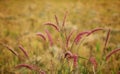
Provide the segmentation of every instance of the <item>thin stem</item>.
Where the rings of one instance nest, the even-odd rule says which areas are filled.
[[[79,50],[78,52],[80,45],[81,47],[82,42],[87,38],[87,36],[85,37],[80,41],[76,50],[78,54]]]
[[[89,59],[79,56],[78,57],[78,58],[85,59],[85,60],[89,60]]]
[[[93,69],[93,73],[96,74],[94,66],[92,66]]]
[[[70,50],[71,51],[74,45],[74,41],[73,40]]]

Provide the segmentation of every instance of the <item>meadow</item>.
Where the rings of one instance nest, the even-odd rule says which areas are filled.
[[[48,0],[0,0],[0,74],[120,74],[120,18],[120,11],[119,9],[120,5],[120,1],[118,0]]]

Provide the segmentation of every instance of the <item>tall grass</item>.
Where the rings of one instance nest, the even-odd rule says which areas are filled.
[[[30,61],[32,55],[30,56],[29,57],[29,53],[24,49],[22,45],[18,45],[20,46],[17,48],[21,49],[21,50],[28,59],[24,59],[27,61],[23,61],[21,65],[21,63],[15,66],[15,67],[17,70],[21,68],[26,68],[34,71],[36,71],[32,73],[34,73],[47,74],[102,74],[104,73],[103,70],[105,67],[109,65],[107,62],[113,54],[117,53],[120,49],[119,48],[111,51],[110,52],[106,51],[108,53],[105,53],[105,48],[107,48],[107,45],[110,34],[110,28],[107,33],[105,43],[103,47],[104,47],[103,52],[98,51],[96,52],[100,53],[100,55],[99,57],[97,57],[97,53],[94,52],[90,50],[89,51],[95,54],[93,55],[94,54],[87,56],[89,57],[82,57],[85,55],[81,55],[79,52],[81,51],[75,51],[75,48],[78,47],[77,50],[80,50],[80,45],[83,44],[84,40],[90,36],[96,34],[94,33],[100,31],[104,31],[105,33],[105,29],[101,28],[96,28],[94,29],[81,32],[79,32],[75,35],[72,35],[77,31],[73,30],[70,30],[72,31],[68,34],[67,35],[65,24],[67,23],[65,23],[68,12],[66,12],[62,22],[61,26],[57,16],[55,14],[55,18],[56,24],[50,23],[50,22],[43,24],[54,28],[53,30],[58,31],[57,33],[59,35],[56,37],[52,37],[54,36],[49,30],[45,30],[45,34],[40,32],[37,32],[36,35],[43,39],[43,44],[45,40],[46,42],[46,44],[44,44],[49,46],[48,47],[46,51],[44,51],[44,56],[40,56],[44,58],[41,59],[46,59],[41,63],[36,62],[34,63]],[[10,47],[4,44],[1,44],[5,47],[11,52],[15,55],[18,56],[19,54]],[[97,47],[97,49],[101,50],[100,47]],[[47,44],[47,39],[49,43],[50,44]],[[100,58],[99,61],[96,59]],[[103,57],[102,54],[104,53]],[[41,62],[40,60],[39,62]],[[117,73],[116,71],[115,73]],[[95,45],[94,46],[95,48]],[[32,50],[31,51],[32,53]],[[37,59],[37,56],[36,57]]]

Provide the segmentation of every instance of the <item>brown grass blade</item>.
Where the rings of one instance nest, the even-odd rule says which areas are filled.
[[[46,40],[46,38],[42,33],[38,33],[35,35],[39,36],[44,40]]]
[[[117,49],[116,49],[107,54],[106,59],[105,57],[106,61],[111,57],[111,56],[119,51],[120,51],[120,48],[119,48]]]
[[[47,33],[48,39],[49,40],[51,47],[53,44],[53,40],[48,30],[46,30],[46,35]]]
[[[48,25],[54,27],[59,33],[59,29],[58,26],[55,25],[55,24],[48,22],[49,23],[45,23],[44,25]]]
[[[26,57],[29,58],[28,54],[25,50],[22,45],[19,45],[19,47]]]
[[[92,30],[86,35],[88,36],[97,31],[103,30],[105,29],[99,28]]]

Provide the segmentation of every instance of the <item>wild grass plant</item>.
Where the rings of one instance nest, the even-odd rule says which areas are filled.
[[[67,26],[69,26],[70,25],[66,25],[66,20],[68,13],[69,12],[66,12],[62,22],[59,21],[57,15],[55,15],[55,19],[56,23],[48,22],[44,24],[45,27],[49,29],[45,29],[45,32],[39,32],[32,34],[37,37],[38,36],[43,44],[43,49],[42,47],[43,51],[44,49],[43,56],[39,54],[35,54],[41,52],[39,51],[34,52],[31,50],[32,55],[24,48],[26,46],[22,44],[17,45],[17,50],[18,48],[21,53],[20,53],[13,48],[12,48],[8,45],[4,43],[1,43],[2,46],[7,48],[8,50],[9,51],[14,54],[14,62],[16,62],[14,65],[13,69],[14,73],[19,74],[103,74],[108,72],[106,71],[112,71],[108,73],[116,74],[119,73],[119,68],[117,67],[118,69],[114,69],[110,66],[109,66],[112,62],[114,63],[113,59],[118,57],[119,59],[118,55],[120,51],[120,48],[113,49],[110,51],[108,51],[109,48],[107,47],[110,37],[110,35],[111,29],[97,28],[91,30],[87,30],[82,32],[78,32],[78,30],[73,29],[68,31]],[[84,51],[85,50],[80,48],[86,43],[87,43],[86,41],[90,36],[95,34],[98,33],[98,34],[101,32],[105,32],[106,34],[106,36],[104,40],[103,41],[103,46],[100,46],[102,45],[96,42],[96,45],[94,45],[94,48],[96,48],[96,50],[90,49],[86,49],[90,51],[89,52],[86,58],[85,56],[80,54],[80,50]],[[57,35],[54,38],[54,35],[52,35],[53,31],[55,31]],[[37,55],[33,58],[31,57],[34,55]],[[20,54],[23,53],[23,55]],[[52,27],[50,28],[47,27]],[[51,30],[52,29],[54,30]]]

